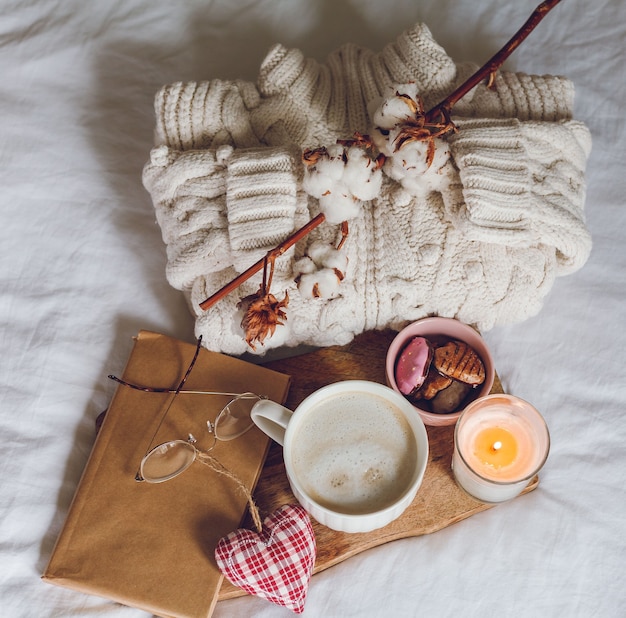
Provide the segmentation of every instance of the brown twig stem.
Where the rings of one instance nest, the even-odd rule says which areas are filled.
[[[443,118],[448,120],[451,109],[458,101],[482,81],[491,76],[497,71],[510,55],[526,38],[534,29],[551,9],[555,7],[561,0],[546,0],[539,5],[524,24],[496,54],[454,91],[438,104],[425,114],[426,122],[432,123]]]
[[[285,252],[292,246],[311,232],[315,228],[325,221],[325,214],[321,213],[314,218],[295,232],[281,243],[271,250],[262,258],[204,301],[200,303],[200,308],[204,310],[208,309],[225,296],[238,287],[256,273],[262,269],[268,260],[274,260]]]

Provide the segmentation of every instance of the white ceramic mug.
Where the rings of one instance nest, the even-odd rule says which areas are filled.
[[[428,460],[428,439],[423,421],[406,399],[385,385],[363,380],[349,380],[328,385],[312,393],[293,411],[268,400],[262,400],[253,407],[251,415],[255,424],[270,437],[283,446],[285,468],[292,491],[299,502],[318,522],[335,530],[353,533],[370,531],[384,526],[399,517],[412,502],[422,482]]]

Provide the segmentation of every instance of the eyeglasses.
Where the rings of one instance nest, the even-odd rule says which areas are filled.
[[[186,470],[198,457],[212,450],[219,441],[230,441],[246,433],[253,425],[250,414],[253,405],[263,397],[250,392],[241,393],[189,390],[182,390],[195,364],[201,347],[202,335],[198,339],[194,356],[182,379],[175,389],[149,387],[132,384],[113,375],[107,377],[122,385],[145,392],[172,393],[174,394],[162,416],[149,444],[148,449],[141,461],[135,480],[158,483],[172,479]],[[181,394],[211,395],[229,397],[230,399],[217,416],[214,422],[207,420],[208,433],[213,437],[213,442],[208,448],[200,450],[195,446],[197,441],[193,435],[189,434],[186,440],[180,439],[164,442],[150,449],[152,444],[176,397]]]

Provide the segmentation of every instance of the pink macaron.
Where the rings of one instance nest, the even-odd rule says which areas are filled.
[[[395,380],[398,388],[402,394],[408,395],[421,386],[427,376],[433,353],[431,345],[426,338],[419,336],[415,336],[408,342],[399,354],[395,369]]]

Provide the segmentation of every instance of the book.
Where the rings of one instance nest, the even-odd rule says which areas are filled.
[[[241,526],[248,508],[247,498],[232,479],[197,461],[177,477],[162,483],[137,482],[135,477],[142,459],[150,447],[193,434],[200,450],[214,443],[207,429],[207,420],[213,421],[230,398],[226,396],[179,393],[172,402],[172,393],[143,392],[120,384],[111,401],[42,580],[105,598],[167,618],[208,618],[214,610],[223,577],[216,564],[213,552],[220,538]],[[202,349],[183,389],[239,393],[249,391],[284,404],[290,385],[289,376],[240,359]],[[138,385],[176,389],[195,352],[195,346],[154,332],[141,331],[137,336],[122,379]],[[270,440],[255,425],[246,434],[229,441],[217,441],[211,455],[236,476],[252,491],[263,467]]]

